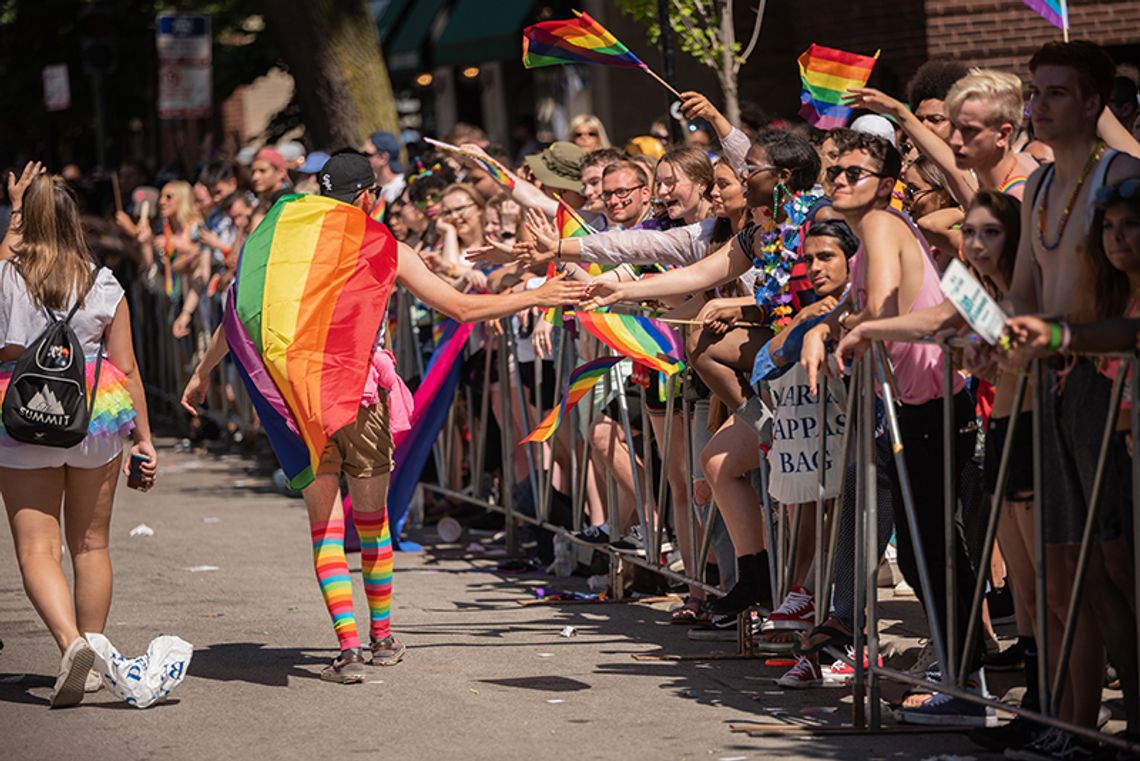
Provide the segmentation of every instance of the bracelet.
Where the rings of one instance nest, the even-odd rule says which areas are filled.
[[[555,257],[557,260],[561,260],[561,254],[562,256],[561,247],[562,240],[563,239],[559,238],[557,244],[556,252]]]
[[[1046,349],[1051,353],[1057,352],[1061,347],[1063,336],[1061,325],[1057,323],[1050,323],[1050,339]]]
[[[1060,322],[1060,327],[1062,336],[1059,351],[1064,352],[1068,351],[1071,344],[1072,336],[1071,328],[1067,322]]]
[[[22,212],[22,208],[14,208],[10,210],[10,215],[14,215],[23,213]]]

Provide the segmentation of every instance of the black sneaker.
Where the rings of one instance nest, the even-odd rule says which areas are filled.
[[[600,526],[589,526],[573,535],[576,539],[593,544],[608,544],[611,539],[607,530]]]
[[[1024,667],[1024,647],[1020,639],[1016,643],[1005,649],[993,654],[987,653],[984,657],[984,665],[988,670],[997,671],[1021,671]]]
[[[1093,761],[1097,752],[1075,735],[1056,728],[1050,728],[1044,732],[1034,741],[1020,748],[1008,748],[1003,755],[1013,761],[1052,761],[1060,759],[1066,761]]]
[[[726,595],[710,603],[709,608],[714,615],[729,616],[733,618],[748,609],[755,606],[766,616],[770,614],[772,607],[771,588],[764,589],[738,581]],[[765,584],[758,586],[769,587]]]
[[[969,732],[969,738],[976,744],[989,751],[1000,753],[1009,748],[1021,748],[1035,741],[1045,730],[1043,726],[1023,717],[1018,717],[1003,725],[990,728],[977,728]]]
[[[737,616],[715,616],[707,623],[694,626],[689,629],[687,635],[688,639],[695,641],[724,641],[735,642],[738,636],[737,631]]]
[[[612,547],[616,549],[630,551],[644,551],[645,544],[640,525],[635,525],[625,536],[617,541],[613,542]]]

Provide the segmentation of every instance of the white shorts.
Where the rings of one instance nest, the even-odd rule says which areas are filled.
[[[82,469],[93,469],[103,467],[121,454],[123,450],[125,439],[115,436],[89,436],[77,445],[69,448],[51,447],[19,443],[6,438],[0,445],[0,467],[21,470],[56,468],[65,466]]]

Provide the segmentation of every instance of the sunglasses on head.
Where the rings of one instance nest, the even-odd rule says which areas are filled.
[[[1094,202],[1098,205],[1103,206],[1123,200],[1131,200],[1140,194],[1140,178],[1131,178],[1113,186],[1103,186],[1095,193]]]
[[[869,176],[879,178],[885,177],[883,173],[873,171],[861,166],[855,165],[845,167],[837,166],[832,166],[827,169],[825,174],[827,181],[833,183],[838,179],[840,175],[843,175],[848,185],[854,185],[858,183],[865,177]]]

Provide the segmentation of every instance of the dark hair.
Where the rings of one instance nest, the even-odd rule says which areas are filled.
[[[837,241],[846,258],[850,259],[857,251],[860,245],[859,240],[846,222],[841,220],[831,220],[811,224],[808,229],[806,237],[830,237]]]
[[[1106,105],[1110,98],[1116,66],[1112,59],[1102,47],[1086,40],[1077,40],[1069,42],[1049,42],[1042,46],[1030,59],[1029,66],[1030,73],[1035,73],[1038,67],[1049,65],[1065,67],[1075,70],[1082,96],[1086,97],[1095,96],[1099,97],[1102,106]]]
[[[628,158],[626,154],[618,148],[610,147],[608,148],[600,148],[586,153],[581,164],[581,171],[596,165],[600,165],[605,166]]]
[[[756,102],[744,100],[740,102],[740,119],[743,125],[756,133],[765,129],[770,119],[769,115]]]
[[[763,148],[770,162],[777,167],[790,170],[791,174],[788,185],[793,192],[807,191],[815,185],[819,175],[821,164],[818,154],[807,140],[789,131],[776,129],[767,129],[756,136],[753,145]]]
[[[880,172],[885,176],[897,180],[901,173],[901,157],[897,149],[886,140],[877,136],[844,128],[832,130],[831,135],[837,146],[840,155],[857,150],[864,150],[880,164]]]
[[[1122,317],[1129,305],[1131,287],[1127,278],[1111,264],[1107,257],[1103,244],[1103,225],[1107,209],[1120,204],[1128,204],[1135,212],[1140,213],[1140,193],[1135,193],[1127,198],[1115,193],[1110,201],[1096,206],[1086,243],[1085,274],[1087,287],[1092,289],[1093,297],[1090,301],[1090,314],[1070,315],[1068,317],[1086,320],[1102,320]]]
[[[415,203],[425,201],[433,193],[442,195],[444,190],[455,181],[451,171],[446,165],[441,162],[437,164],[432,164],[430,168],[421,173],[410,176],[407,192],[409,200]]]
[[[1000,223],[1005,233],[1004,247],[996,264],[1008,288],[1012,282],[1013,274],[1021,231],[1020,224],[1021,201],[1012,196],[993,189],[982,189],[975,194],[968,207],[966,213],[979,206],[990,210]],[[990,278],[982,276],[986,289],[996,298],[1004,296]]]
[[[917,69],[907,85],[907,96],[911,110],[916,110],[923,101],[931,99],[944,100],[953,85],[968,73],[968,68],[963,62],[931,60],[924,63]]]
[[[205,165],[199,175],[198,182],[210,187],[217,183],[230,181],[236,179],[236,173],[233,164],[227,161],[221,160],[214,160]]]

